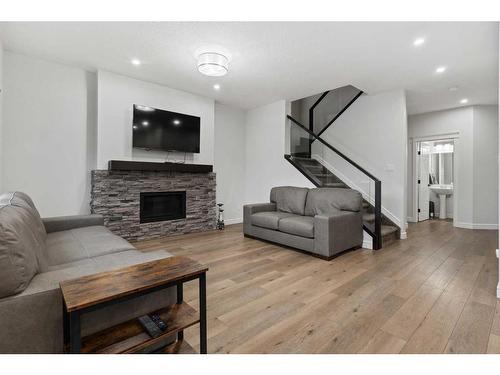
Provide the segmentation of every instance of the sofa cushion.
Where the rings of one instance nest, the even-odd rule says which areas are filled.
[[[42,269],[46,268],[47,264],[45,244],[47,235],[44,225],[39,213],[30,197],[24,193],[16,191],[17,192],[9,192],[0,195],[0,205],[10,205],[18,208],[24,212],[23,216],[26,224],[32,233],[35,241],[34,251],[37,258],[38,269]]]
[[[280,220],[278,226],[279,231],[303,237],[314,238],[314,217],[308,216],[292,215],[294,216],[287,217]]]
[[[347,211],[358,212],[361,210],[362,202],[362,196],[358,191],[350,189],[338,188],[315,188],[310,190],[307,196],[305,211],[305,215],[309,216],[334,214],[339,211]]]
[[[19,293],[25,290],[31,280],[38,271],[38,261],[36,253],[36,248],[40,245],[30,224],[32,218],[31,214],[27,209],[7,204],[0,207],[0,298]]]
[[[251,215],[251,221],[252,225],[253,225],[269,229],[278,230],[278,224],[280,219],[294,215],[289,213],[284,212],[272,211],[267,212],[259,212]]]
[[[291,213],[300,215],[304,215],[306,199],[309,189],[305,188],[286,186],[280,187],[275,187],[271,189],[271,194],[270,196],[271,202],[275,202],[277,205],[277,210],[283,212]]]
[[[73,262],[83,259],[97,257],[97,256],[135,249],[131,244],[122,238],[112,233],[104,226],[91,226],[50,233],[47,235],[47,252],[48,262],[50,266]]]
[[[29,286],[20,296],[45,292],[54,289],[59,289],[59,283],[62,281],[113,270],[137,264],[165,258],[172,256],[171,254],[163,250],[159,250],[150,252],[142,252],[138,250],[131,250],[114,254],[106,255],[90,259],[82,260],[51,267],[51,271],[40,273],[35,276]]]
[[[85,258],[87,259],[83,259],[71,262],[48,266],[45,272],[49,272],[61,270],[66,268],[70,268],[84,266],[89,266],[95,267],[95,263],[92,258]]]
[[[164,250],[160,250],[144,252],[137,250],[129,250],[116,253],[99,256],[91,259],[95,263],[97,268],[100,272],[127,267],[133,265],[157,260],[172,256],[171,254]]]

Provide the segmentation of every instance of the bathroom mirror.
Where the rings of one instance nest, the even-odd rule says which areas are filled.
[[[447,185],[452,184],[453,178],[453,152],[444,152],[442,153],[434,153],[430,155],[429,176],[429,185],[442,184]]]

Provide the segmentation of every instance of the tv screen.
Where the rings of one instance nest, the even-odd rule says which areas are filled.
[[[133,147],[138,148],[156,150],[196,153],[200,153],[200,117],[162,110],[146,106],[135,104],[133,116]]]

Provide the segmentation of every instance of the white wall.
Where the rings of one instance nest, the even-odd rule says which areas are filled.
[[[213,164],[217,177],[217,199],[225,204],[226,219],[228,223],[241,221],[245,175],[245,112],[234,108],[217,105],[217,129],[215,129],[213,100],[188,93],[106,72],[95,74],[86,71],[7,52],[5,56],[5,82],[4,125],[4,135],[0,134],[0,150],[5,162],[1,164],[0,183],[3,179],[3,190],[23,190],[32,196],[43,216],[49,216],[88,213],[90,196],[90,169],[107,169],[107,163],[109,159],[165,160],[167,153],[132,150],[131,141],[132,104],[138,103],[196,115],[202,117],[200,153],[187,158],[189,162]],[[170,155],[168,160],[183,159],[184,154]]]
[[[473,115],[474,132],[473,137],[474,162],[473,183],[474,198],[473,203],[473,224],[492,225],[492,229],[496,229],[498,224],[498,128],[498,106],[474,106]]]
[[[92,134],[95,127],[95,116],[89,115],[88,111],[95,101],[95,75],[82,70],[27,57],[9,52],[4,52],[3,135],[2,139],[3,157],[2,170],[3,190],[21,190],[32,196],[42,216],[49,216],[85,213],[89,212],[89,170],[94,169],[92,154],[95,144]]]
[[[473,136],[473,112],[472,107],[462,107],[456,109],[409,116],[408,121],[408,134],[411,152],[409,153],[408,164],[409,171],[408,176],[408,212],[414,221],[416,215],[415,194],[414,187],[415,165],[414,161],[416,152],[415,145],[416,139],[424,137],[443,138],[459,135],[454,144],[454,160],[456,172],[454,178],[455,184],[455,191],[459,194],[460,198],[454,200],[456,208],[454,215],[457,223],[472,223],[473,219],[473,146],[472,142]]]
[[[246,117],[246,131],[245,135],[246,149],[245,192],[245,203],[251,203],[268,202],[271,188],[275,186],[288,185],[310,187],[314,187],[297,169],[284,159],[285,149],[285,131],[287,108],[287,103],[283,100],[248,111]]]
[[[498,191],[497,171],[495,167],[498,163],[496,151],[498,147],[498,115],[496,106],[470,106],[448,110],[410,116],[408,120],[408,134],[410,146],[414,144],[418,138],[447,138],[450,134],[458,137],[455,141],[455,148],[454,159],[456,172],[455,176],[454,225],[459,227],[483,229],[495,229],[498,225],[497,205],[498,199],[494,192]],[[409,193],[407,202],[409,215],[414,217],[416,208],[414,203],[415,197],[413,176],[414,158],[413,152],[408,159],[408,167],[410,171],[408,178]]]
[[[322,138],[340,151],[344,153],[376,177],[382,181],[382,201],[383,213],[392,219],[396,224],[400,226],[403,238],[406,230],[406,162],[407,124],[405,93],[401,90],[371,95],[363,95],[330,127],[323,133]],[[326,162],[332,171],[366,196],[374,197],[374,184],[371,180],[333,152],[316,141],[313,145],[312,153]]]
[[[202,164],[214,164],[214,100],[163,86],[103,71],[98,71],[98,126],[97,169],[107,169],[109,159],[130,160],[165,161],[167,157],[167,152],[132,149],[132,130],[133,104],[140,104],[166,110],[188,114],[201,117],[200,154],[187,154],[187,161]],[[184,154],[175,154],[169,153],[169,160],[183,160]]]
[[[230,224],[242,222],[242,208],[244,200],[245,182],[245,125],[246,115],[244,111],[217,103],[215,105],[215,158],[214,169],[216,173],[217,185],[217,203],[224,203],[224,216],[226,224]]]

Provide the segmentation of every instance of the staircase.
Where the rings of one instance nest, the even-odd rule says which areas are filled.
[[[328,97],[329,90],[317,98],[309,110],[308,116],[310,123],[309,129],[291,116],[287,116],[289,121],[290,153],[285,155],[285,159],[317,187],[345,188],[349,189],[350,187],[319,161],[311,157],[313,143],[316,142],[316,149],[318,145],[324,150],[339,156],[367,177],[373,181],[375,194],[373,198],[373,204],[367,200],[363,198],[363,228],[372,238],[372,249],[377,250],[400,239],[400,228],[382,213],[381,200],[381,182],[374,176],[348,157],[323,140],[320,136],[341,114],[361,96],[362,92],[353,90],[351,85],[343,92],[334,92],[334,97],[342,97],[346,104],[342,107],[337,103],[335,111],[329,115],[327,126],[318,126],[318,122],[315,118],[314,113],[323,100]],[[349,92],[350,98],[343,93]]]

